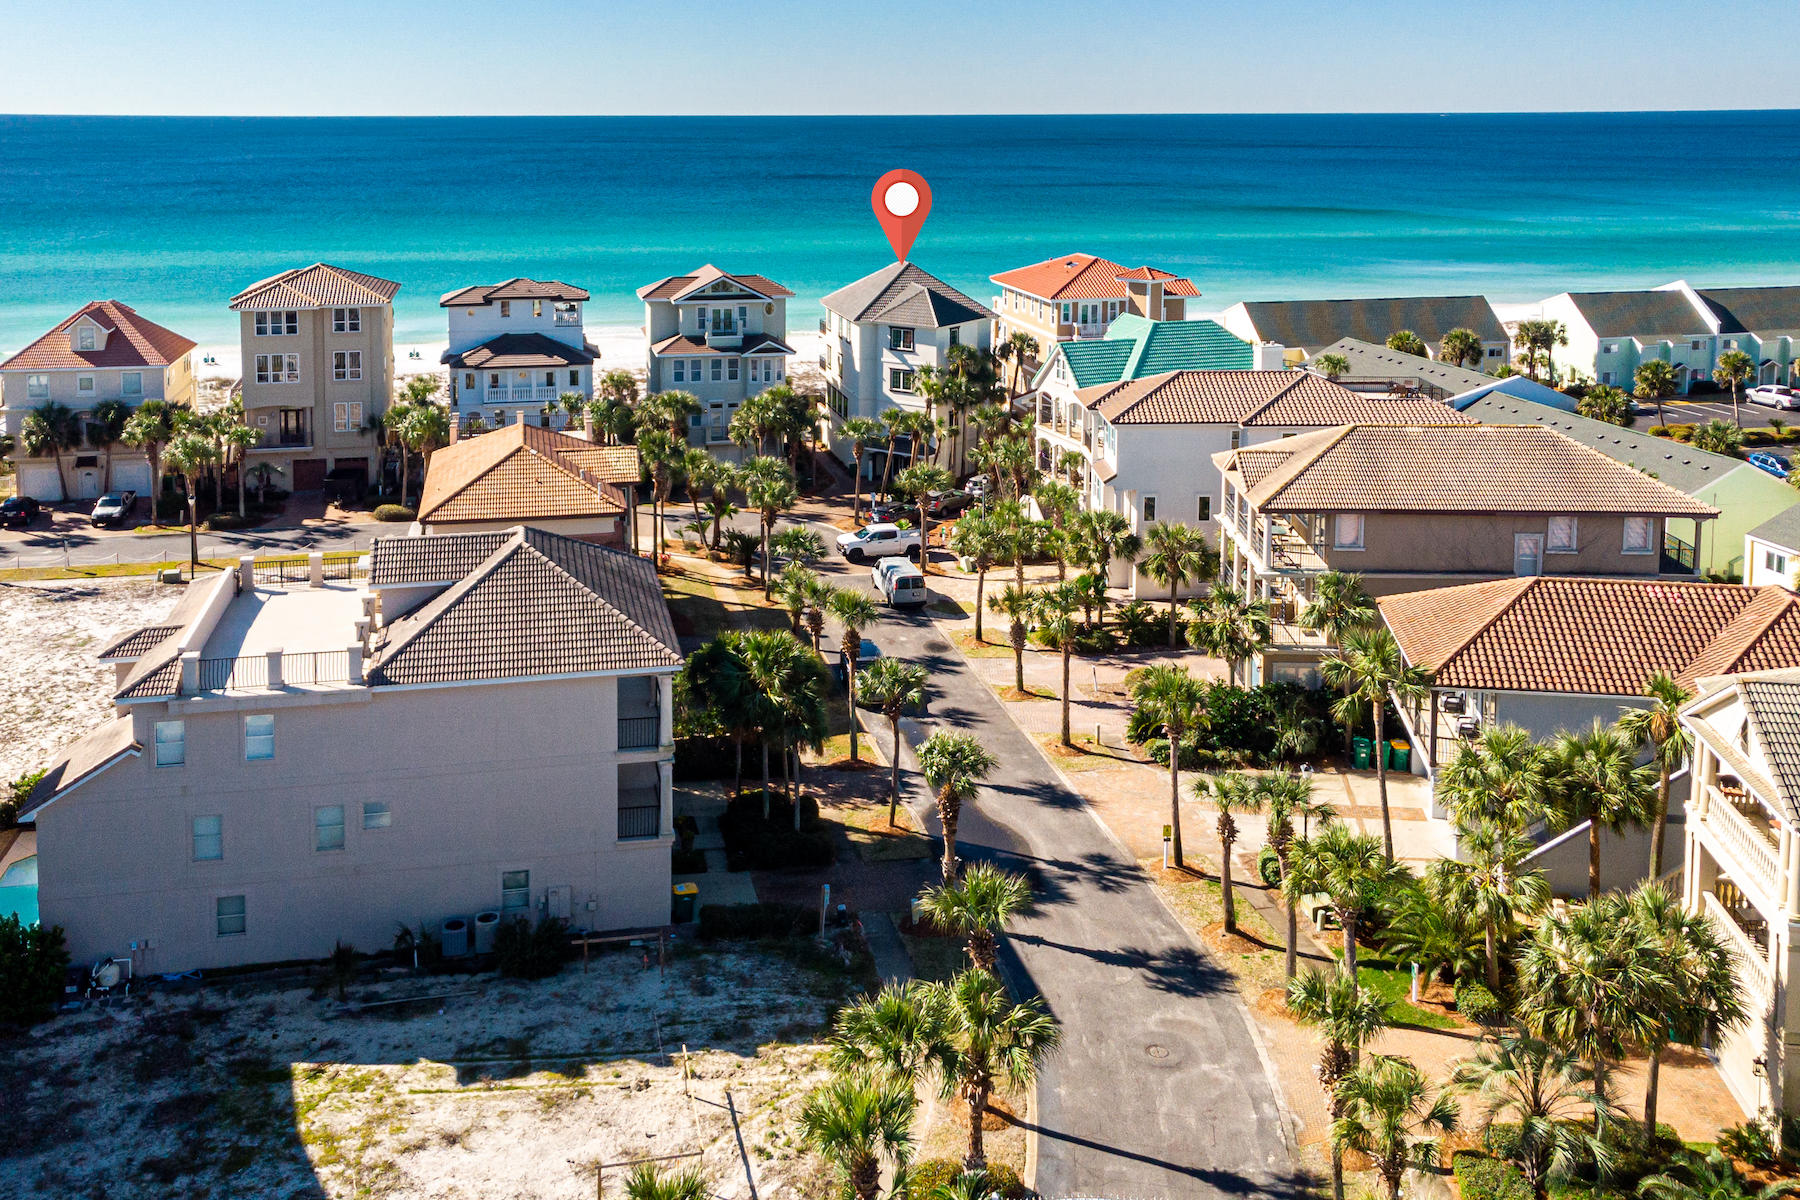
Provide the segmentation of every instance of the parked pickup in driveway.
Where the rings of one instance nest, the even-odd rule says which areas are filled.
[[[90,514],[91,523],[98,527],[110,527],[124,524],[133,514],[137,501],[137,492],[130,490],[105,493],[99,498]]]
[[[882,523],[867,526],[857,532],[842,534],[836,540],[837,549],[849,562],[861,562],[869,559],[903,555],[918,556],[921,545],[919,530],[909,528],[903,529],[894,524]]]
[[[924,574],[919,568],[903,559],[895,558],[880,562],[871,569],[871,583],[878,597],[892,606],[923,605],[928,599]]]

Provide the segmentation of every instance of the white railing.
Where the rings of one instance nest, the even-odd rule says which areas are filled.
[[[521,405],[537,408],[559,397],[563,390],[553,386],[534,386],[505,389],[487,388],[474,403],[489,405]]]
[[[1702,892],[1706,913],[1732,947],[1738,957],[1740,977],[1752,992],[1755,1003],[1749,1006],[1757,1012],[1773,991],[1773,977],[1768,965],[1767,952],[1757,944],[1712,892]]]
[[[1741,884],[1751,884],[1757,887],[1763,896],[1779,904],[1783,897],[1776,848],[1716,787],[1709,787],[1708,804],[1700,825],[1702,835],[1711,834],[1727,853]]]

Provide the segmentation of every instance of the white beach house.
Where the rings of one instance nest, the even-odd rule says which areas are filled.
[[[585,337],[582,306],[590,297],[586,290],[561,282],[514,278],[495,285],[472,286],[444,294],[439,303],[448,313],[448,347],[440,360],[450,368],[450,405],[464,420],[477,415],[491,428],[526,419],[544,424],[547,409],[566,394],[578,395],[583,403],[593,398],[593,369],[600,353]],[[569,418],[558,412],[552,421],[559,426]]]
[[[786,301],[794,293],[762,275],[724,272],[709,264],[691,273],[667,277],[637,290],[644,305],[647,348],[645,392],[685,391],[699,399],[704,411],[690,424],[690,441],[727,455],[733,452],[728,433],[731,420],[744,400],[789,379],[792,348],[787,342]]]

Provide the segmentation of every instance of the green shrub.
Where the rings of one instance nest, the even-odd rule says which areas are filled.
[[[260,517],[253,515],[240,516],[234,512],[215,512],[200,523],[201,527],[209,531],[225,531],[249,528],[260,522]]]
[[[701,905],[699,912],[699,936],[703,941],[808,936],[819,930],[819,913],[811,907],[771,902],[767,903],[720,905]]]
[[[414,508],[397,504],[383,504],[376,507],[373,511],[373,516],[375,520],[383,522],[410,522],[416,519],[416,512]]]
[[[1133,647],[1166,644],[1168,632],[1166,618],[1158,613],[1145,600],[1133,600],[1121,606],[1115,613],[1118,637],[1123,644]],[[1182,627],[1177,624],[1177,636],[1181,635]]]
[[[914,1164],[909,1171],[905,1191],[897,1194],[898,1200],[927,1200],[962,1177],[964,1169],[960,1162],[946,1159],[929,1159]],[[983,1197],[996,1196],[1006,1200],[1023,1200],[1033,1194],[1024,1185],[1015,1171],[1004,1164],[989,1163],[985,1170],[987,1190],[980,1193]]]
[[[524,917],[517,917],[510,921],[503,922],[496,931],[495,952],[499,973],[504,976],[523,979],[540,979],[555,975],[570,958],[571,952],[566,924],[561,919],[548,917],[541,918],[534,929]]]
[[[784,796],[772,797],[769,820],[764,820],[760,790],[733,800],[717,820],[725,841],[728,871],[828,866],[835,862],[835,843],[831,830],[819,822],[816,800],[809,796],[802,796],[799,829],[795,830],[794,809]]]
[[[18,915],[0,916],[0,1024],[28,1025],[49,1017],[61,995],[64,976],[70,962],[61,927],[24,926]]]
[[[1257,864],[1258,873],[1265,886],[1273,888],[1281,883],[1281,869],[1279,856],[1273,848],[1265,845],[1258,853]]]
[[[1717,1140],[1718,1147],[1729,1155],[1752,1166],[1763,1167],[1772,1165],[1778,1160],[1778,1149],[1769,1127],[1760,1121],[1752,1121],[1720,1131]]]
[[[1505,1018],[1504,1005],[1483,983],[1470,981],[1457,984],[1454,995],[1457,1011],[1466,1018],[1479,1024],[1488,1025],[1499,1023]]]
[[[1532,1200],[1533,1192],[1519,1169],[1511,1163],[1470,1153],[1461,1153],[1454,1157],[1453,1169],[1463,1200]]]
[[[20,776],[9,785],[6,793],[0,796],[0,829],[12,828],[17,822],[18,814],[28,802],[32,791],[46,773],[43,768]]]

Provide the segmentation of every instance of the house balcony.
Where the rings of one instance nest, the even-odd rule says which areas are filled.
[[[741,347],[746,332],[732,325],[722,328],[710,330],[705,335],[706,344],[710,347],[725,349],[733,349]]]
[[[1729,881],[1721,881],[1719,887],[1725,894],[1723,898],[1715,891],[1701,892],[1705,912],[1722,936],[1732,948],[1738,960],[1738,976],[1750,994],[1748,1007],[1754,1012],[1763,1010],[1774,990],[1774,978],[1768,960],[1768,923],[1738,896]]]
[[[1107,323],[1097,322],[1078,323],[1073,326],[1075,340],[1093,339],[1103,337],[1108,327]]]
[[[622,763],[617,769],[617,838],[621,841],[654,839],[662,836],[664,829],[664,806],[665,784],[663,763]]]
[[[1697,831],[1727,871],[1741,886],[1750,888],[1774,907],[1784,896],[1778,839],[1773,818],[1741,788],[1728,785],[1707,785],[1705,811],[1697,823]]]
[[[509,388],[490,388],[464,394],[469,402],[476,405],[520,407],[538,409],[557,399],[565,389],[554,386],[535,385]]]

